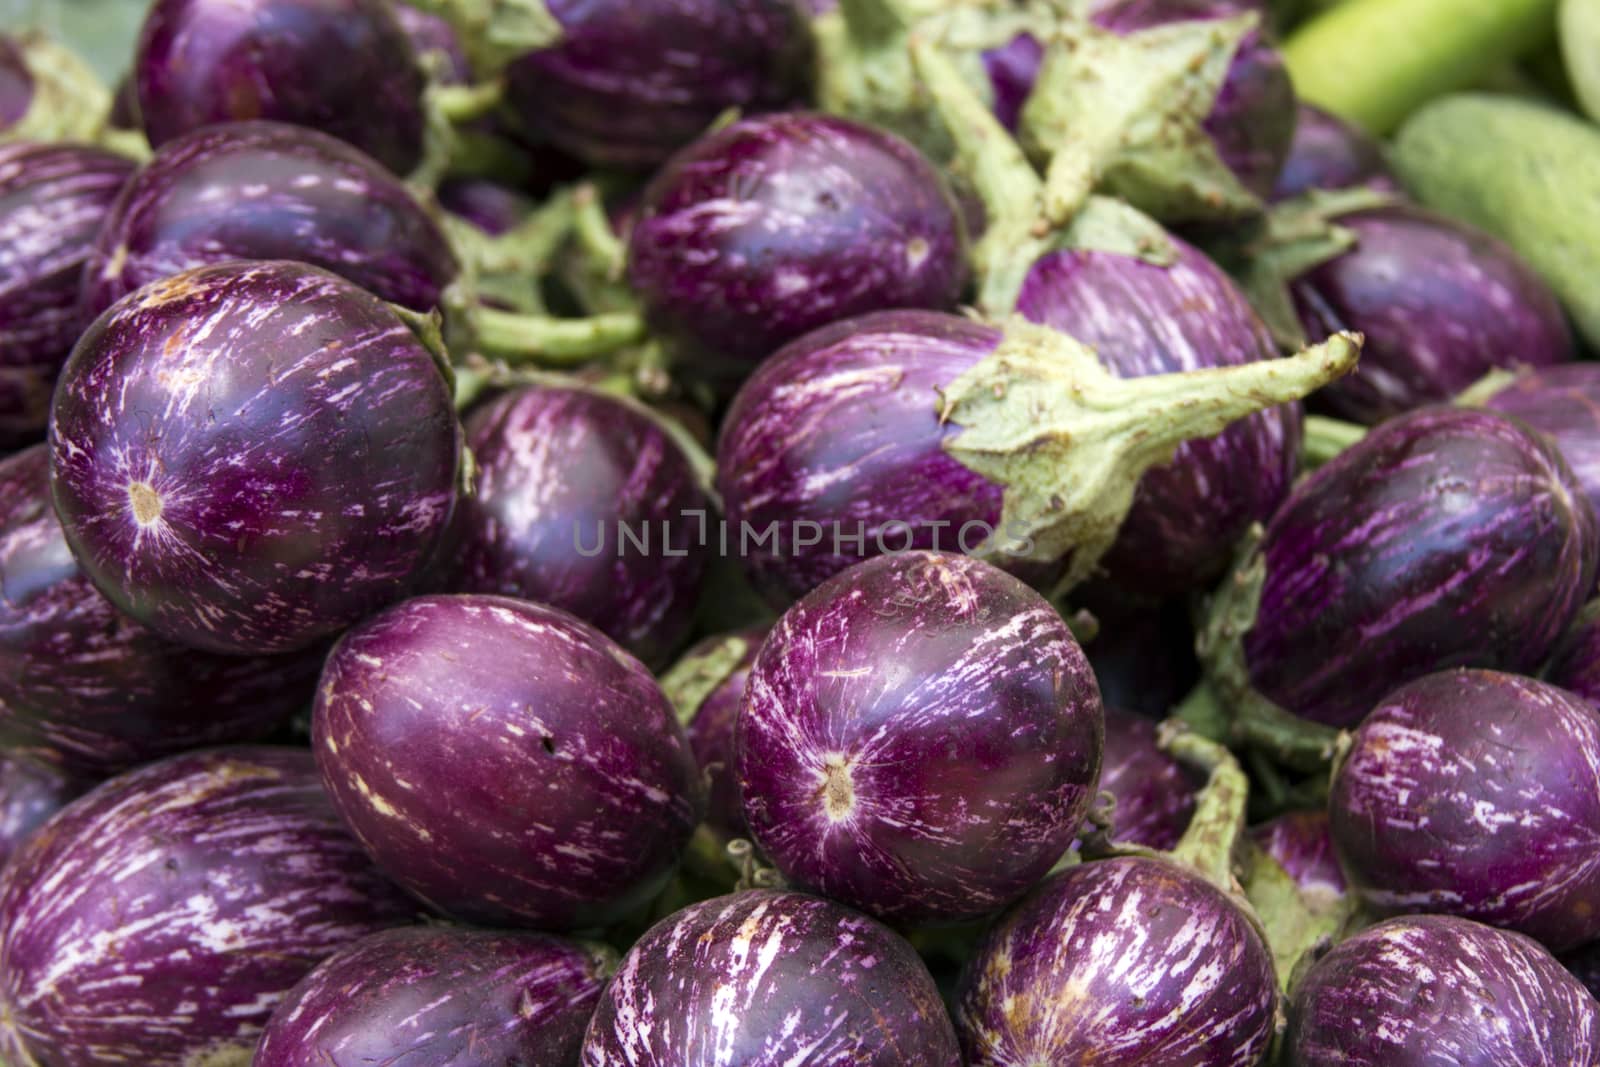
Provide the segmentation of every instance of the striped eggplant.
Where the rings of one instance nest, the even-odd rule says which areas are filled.
[[[390,302],[419,311],[431,310],[460,269],[444,234],[407,188],[378,162],[345,142],[318,131],[280,122],[252,121],[211,126],[170,139],[126,187],[100,231],[82,280],[85,322],[137,288],[188,269],[233,259],[296,260],[334,272]]]
[[[567,1067],[576,1063],[584,1032],[614,961],[609,951],[549,935],[419,925],[372,934],[329,957],[295,986],[274,1011],[252,1059],[250,1067],[379,1064],[437,1067]]]
[[[1343,897],[1348,887],[1334,846],[1329,815],[1324,810],[1290,812],[1251,828],[1250,839],[1287,873],[1302,893],[1316,894],[1325,899]]]
[[[919,923],[976,919],[1008,903],[1049,871],[1070,845],[1093,798],[1104,742],[1104,717],[1092,672],[1065,623],[1046,600],[997,568],[965,556],[917,552],[871,559],[826,582],[783,614],[764,643],[750,674],[735,736],[744,814],[755,842],[790,881],[894,922]]]
[[[958,990],[955,1018],[968,1067],[1002,1067],[1079,1062],[1102,1064],[1206,1064],[1251,1067],[1261,1062],[1272,1039],[1279,991],[1267,946],[1240,907],[1196,872],[1162,858],[1124,857],[1078,865],[1052,876],[1012,909],[979,943]]]
[[[1570,691],[1600,708],[1600,602],[1590,602],[1583,610],[1558,645],[1542,675],[1547,682]]]
[[[379,875],[338,821],[321,787],[309,752],[265,747],[234,747],[181,755],[114,778],[62,810],[22,848],[0,878],[0,1057],[10,1063],[70,1067],[118,1064],[165,1067],[244,1065],[276,1002],[322,959],[359,937],[412,919],[415,908]]]
[[[710,553],[711,504],[688,457],[660,422],[640,407],[583,387],[531,385],[501,394],[470,414],[465,435],[478,472],[475,492],[463,501],[455,528],[456,573],[449,591],[514,596],[561,608],[589,622],[653,668],[664,666],[687,637]]]
[[[59,371],[87,320],[78,312],[78,287],[94,238],[118,193],[135,167],[130,159],[82,145],[20,142],[0,146],[0,454],[43,437],[51,393]]]
[[[166,638],[213,652],[262,654],[303,649],[399,597],[430,561],[452,514],[462,459],[462,436],[440,354],[422,342],[388,304],[335,275],[299,263],[230,263],[187,271],[137,290],[100,317],[77,344],[55,396],[50,437],[53,496],[67,539],[86,574],[115,605]]]
[[[1237,285],[1199,250],[1173,237],[1176,262],[1159,266],[1132,255],[1090,250],[1063,250],[1048,254],[1030,267],[1016,309],[1030,320],[1058,329],[1093,347],[1111,373],[1129,378],[1259,362],[1278,355],[1272,336]],[[1298,404],[1258,412],[1231,425],[1218,436],[1179,444],[1170,461],[1145,472],[1132,505],[1103,564],[1112,585],[1149,595],[1177,595],[1211,582],[1226,568],[1237,541],[1253,523],[1268,519],[1285,497],[1294,478],[1302,431]]]
[[[834,116],[795,112],[746,119],[707,135],[676,156],[649,185],[629,243],[629,277],[657,330],[671,339],[680,363],[698,374],[735,383],[778,348],[817,327],[868,312],[894,308],[953,308],[967,280],[966,242],[960,212],[942,174],[910,144],[890,133]]]
[[[1543,948],[1529,938],[1456,917],[1428,915],[1387,920],[1341,943],[1312,967],[1291,998],[1286,1059],[1297,1067],[1499,1067],[1591,1067],[1600,1062],[1600,1006]]]
[[[422,596],[394,606],[348,632],[329,655],[313,713],[312,742],[328,791],[346,822],[383,869],[404,887],[445,914],[480,924],[557,930],[590,928],[615,921],[653,897],[668,880],[701,814],[702,801],[695,759],[671,706],[645,667],[589,625],[557,609],[501,596]]]
[[[1527,678],[1485,670],[1454,670],[1418,678],[1385,697],[1362,722],[1334,776],[1329,807],[1332,836],[1352,880],[1370,906],[1381,913],[1422,912],[1453,914],[1524,933],[1560,952],[1600,938],[1600,870],[1592,843],[1600,833],[1600,712],[1567,691]]]
[[[753,890],[703,901],[660,921],[627,954],[601,998],[583,1043],[582,1067],[779,1067],[783,1065],[848,1064],[854,1067],[957,1067],[961,1062],[954,1032],[931,975],[912,947],[890,929],[837,903],[799,893]]]
[[[0,461],[0,747],[64,766],[78,774],[103,777],[140,763],[204,745],[261,739],[311,702],[321,659],[321,649],[269,658],[234,657],[198,652],[160,637],[121,613],[93,586],[74,559],[50,503],[47,449],[41,444]]]
[[[1592,506],[1600,516],[1600,364],[1582,362],[1518,370],[1507,384],[1494,383],[1491,394],[1480,399],[1483,407],[1516,417],[1553,440],[1572,469]]]
[[[1426,404],[1446,401],[1496,368],[1524,365],[1540,367],[1566,362],[1574,356],[1574,340],[1562,309],[1549,287],[1506,245],[1483,232],[1404,204],[1336,216],[1337,224],[1355,234],[1355,247],[1294,280],[1291,289],[1299,317],[1308,337],[1338,330],[1360,331],[1367,339],[1359,369],[1352,375],[1327,387],[1316,399],[1327,411],[1347,419],[1371,424]]]
[[[1147,601],[1095,582],[1074,593],[1071,606],[1089,611],[1096,621],[1096,631],[1083,647],[1096,676],[1106,707],[1123,709],[1156,720],[1166,717],[1200,679],[1200,669],[1195,653],[1195,633],[1188,604],[1181,597],[1164,602]]]
[[[1110,706],[1106,708],[1104,753],[1098,793],[1109,794],[1115,803],[1110,838],[1115,842],[1168,850],[1177,844],[1194,813],[1199,782],[1190,770],[1160,747],[1154,721]]]
[[[85,782],[57,766],[7,750],[0,752],[0,869],[47,820],[84,790]]]
[[[663,689],[674,702],[707,787],[706,824],[723,839],[748,837],[737,776],[736,729],[750,672],[770,627],[761,625],[723,636],[706,638],[693,647],[662,679]]]
[[[146,16],[137,45],[134,74],[144,131],[156,148],[198,128],[224,122],[265,119],[315,128],[355,145],[399,175],[411,171],[422,159],[425,122],[423,98],[427,78],[390,0],[155,0]]]
[[[1275,184],[1272,200],[1286,200],[1317,190],[1334,190],[1361,187],[1398,194],[1401,187],[1385,161],[1382,145],[1363,130],[1309,103],[1301,102],[1289,153]]]

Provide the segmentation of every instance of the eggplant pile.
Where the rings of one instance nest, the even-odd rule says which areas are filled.
[[[1593,21],[1539,2],[1468,12],[1451,0],[150,0],[112,91],[68,46],[37,30],[0,33],[0,1067],[1600,1067],[1600,389],[1594,281]]]

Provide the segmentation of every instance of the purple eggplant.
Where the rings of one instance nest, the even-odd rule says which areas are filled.
[[[188,269],[235,259],[300,261],[337,273],[385,300],[422,312],[434,308],[460,268],[443,232],[403,184],[374,159],[332,136],[282,122],[232,122],[180,136],[167,143],[124,189],[101,230],[83,277],[83,309],[88,320],[139,287]]]
[[[51,392],[59,371],[86,322],[78,311],[78,287],[95,237],[116,196],[134,169],[134,163],[120,156],[80,145],[21,142],[0,146],[0,454],[44,436]]]
[[[1517,365],[1548,366],[1573,359],[1574,341],[1561,306],[1547,285],[1506,245],[1484,233],[1409,206],[1399,205],[1339,216],[1336,222],[1356,235],[1356,247],[1293,281],[1291,293],[1307,336],[1322,336],[1333,330],[1355,330],[1367,338],[1357,373],[1330,386],[1317,397],[1322,406],[1340,417],[1369,424],[1424,405],[1447,400],[1495,369]]]
[[[410,40],[387,0],[156,0],[146,17],[137,46],[134,71],[145,134],[156,148],[198,128],[217,123],[265,119],[312,127],[354,144],[398,174],[410,172],[422,159],[425,119],[422,98],[426,80]]]
[[[503,236],[524,220],[536,206],[532,200],[517,191],[492,181],[474,178],[451,178],[442,183],[438,191],[439,202],[449,213],[468,222],[481,231],[491,236]]]
[[[403,886],[441,911],[466,921],[557,930],[605,925],[653,898],[670,876],[702,812],[698,768],[670,704],[644,666],[586,623],[550,607],[502,597],[437,595],[403,602],[348,632],[329,656],[313,715],[313,745],[329,791],[348,824],[382,867]]]
[[[1094,672],[1106,707],[1126,710],[1159,721],[1190,692],[1201,676],[1189,607],[1182,598],[1158,603],[1130,597],[1101,583],[1092,583],[1072,595],[1072,606],[1087,609],[1096,620],[1097,631],[1083,646]]]
[[[1516,417],[1553,440],[1577,477],[1591,506],[1600,514],[1600,365],[1584,362],[1520,370],[1513,379],[1482,400],[1483,407]]]
[[[1591,602],[1582,612],[1558,645],[1543,673],[1545,680],[1569,691],[1600,707],[1600,603]]]
[[[424,62],[439,62],[442,68],[437,72],[442,83],[452,85],[468,85],[472,80],[472,72],[460,35],[448,20],[438,15],[425,12],[404,2],[395,2],[393,8],[395,19],[410,41],[416,55]],[[430,56],[439,58],[430,61]]]
[[[452,515],[462,459],[462,435],[439,359],[380,299],[326,271],[288,262],[234,263],[183,272],[134,292],[95,321],[74,349],[55,396],[50,434],[52,490],[68,541],[88,577],[115,605],[161,635],[196,648],[242,655],[303,649],[401,596],[430,562]]]
[[[997,568],[963,556],[909,552],[869,560],[820,586],[784,614],[764,643],[751,672],[737,729],[739,785],[753,840],[788,879],[883,918],[910,923],[978,918],[1006,904],[1047,873],[1070,845],[1093,798],[1104,739],[1103,712],[1093,674],[1065,623],[1045,599]]]
[[[1051,877],[1008,913],[979,943],[957,993],[956,1023],[968,1067],[1005,1067],[1033,1063],[1220,1064],[1249,1067],[1260,1062],[1272,1040],[1279,990],[1268,948],[1240,907],[1194,871],[1163,859],[1126,857],[1078,865]]]
[[[85,790],[85,782],[55,765],[24,757],[14,751],[0,752],[0,869],[4,866],[26,841],[55,813]]]
[[[1269,331],[1236,284],[1201,252],[1174,237],[1175,264],[1159,266],[1127,254],[1069,249],[1048,254],[1029,269],[1016,309],[1028,319],[1058,329],[1091,346],[1112,373],[1129,378],[1275,359],[1278,350]],[[1149,595],[1177,595],[1211,582],[1227,567],[1237,541],[1253,523],[1267,519],[1287,495],[1296,470],[1301,434],[1300,406],[1292,405],[1259,412],[1231,425],[1218,436],[1179,444],[1170,461],[1144,474],[1136,498],[1103,565],[1113,585]]]
[[[1288,1061],[1298,1067],[1492,1067],[1591,1067],[1600,1061],[1600,1006],[1543,948],[1529,938],[1455,917],[1429,915],[1388,920],[1345,941],[1315,964],[1292,996],[1286,1045]]]
[[[798,893],[754,890],[707,900],[660,921],[629,951],[603,995],[584,1040],[582,1067],[648,1063],[662,1067],[778,1067],[790,1064],[846,1064],[857,1067],[960,1067],[956,1037],[931,975],[912,947],[890,929],[837,903]]]
[[[787,0],[546,0],[546,6],[561,30],[554,45],[529,52],[512,62],[506,72],[506,98],[517,127],[532,138],[547,140],[592,165],[650,171],[701,134],[723,113],[734,108],[748,114],[792,106],[805,97],[809,48],[805,18],[797,6]]]
[[[1159,746],[1156,724],[1148,719],[1110,707],[1106,708],[1104,754],[1098,792],[1110,795],[1115,803],[1109,839],[1113,841],[1167,851],[1177,844],[1194,813],[1199,782],[1191,771]]]
[[[0,461],[0,745],[87,775],[104,776],[147,761],[205,745],[262,739],[311,701],[320,665],[320,649],[269,658],[244,658],[201,653],[166,640],[122,614],[87,580],[71,552],[50,503],[47,450],[42,444]]]
[[[1298,105],[1298,116],[1291,148],[1273,190],[1273,200],[1286,200],[1317,190],[1337,190],[1358,187],[1399,194],[1402,189],[1385,161],[1381,144],[1359,128],[1313,105],[1303,102]]]
[[[1277,863],[1303,893],[1316,893],[1328,898],[1342,896],[1346,891],[1347,885],[1333,842],[1329,817],[1325,811],[1294,811],[1251,828],[1250,835],[1253,842]]]
[[[1563,689],[1527,678],[1484,670],[1457,670],[1423,676],[1385,697],[1363,721],[1333,779],[1330,809],[1332,836],[1351,878],[1369,905],[1382,913],[1425,912],[1453,914],[1524,933],[1561,952],[1600,937],[1600,873],[1592,844],[1600,834],[1600,712]]]
[[[993,93],[992,109],[1004,127],[1013,133],[1017,130],[1022,110],[1033,89],[1044,55],[1044,47],[1032,33],[1021,32],[1003,45],[982,52],[982,62]]]
[[[251,1061],[252,1067],[377,1064],[458,1067],[513,1065],[563,1067],[576,1063],[585,1030],[613,962],[608,953],[551,935],[497,932],[445,927],[408,927],[372,934],[329,957],[292,989],[274,1012]]]
[[[707,787],[706,822],[723,840],[748,837],[737,776],[736,729],[751,669],[770,627],[758,626],[734,634],[708,638],[694,646],[662,679],[663,688],[676,706]]]
[[[960,212],[940,172],[911,145],[892,134],[837,117],[799,112],[746,119],[706,136],[675,157],[650,185],[629,243],[629,276],[657,329],[672,339],[681,361],[705,376],[738,380],[779,347],[817,327],[868,312],[894,308],[952,308],[967,281],[966,244]]]
[[[474,412],[466,423],[466,440],[477,468],[476,492],[463,501],[455,530],[457,565],[451,591],[516,596],[566,610],[590,623],[654,668],[663,666],[687,637],[710,552],[711,504],[686,453],[654,417],[619,399],[579,387],[531,385],[498,396]]]
[[[62,810],[16,854],[0,881],[0,1052],[11,1063],[75,1067],[119,1063],[158,1067],[245,1063],[276,1002],[322,959],[361,936],[411,920],[416,908],[379,874],[339,823],[319,783],[310,753],[288,749],[237,746],[178,756],[115,778]]]

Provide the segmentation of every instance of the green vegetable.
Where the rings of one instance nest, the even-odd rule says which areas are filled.
[[[1600,344],[1600,128],[1557,109],[1517,98],[1478,94],[1460,94],[1434,103],[1409,121],[1397,137],[1392,160],[1405,183],[1420,200],[1443,213],[1477,225],[1510,244],[1556,290],[1590,344]]]
[[[1563,0],[1559,15],[1560,42],[1568,76],[1578,100],[1591,117],[1600,118],[1600,4],[1593,0]]]

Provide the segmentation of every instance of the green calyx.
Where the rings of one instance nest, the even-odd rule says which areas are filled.
[[[68,141],[95,143],[139,160],[148,159],[151,148],[141,133],[111,129],[110,122],[112,95],[95,73],[76,53],[34,30],[17,34],[14,39],[33,82],[33,92],[27,111],[16,123],[0,131],[0,142],[23,141],[51,142]]]
[[[456,162],[466,152],[460,126],[487,116],[498,107],[503,97],[503,84],[498,81],[468,86],[445,84],[443,78],[447,59],[438,53],[431,53],[422,60],[429,79],[423,100],[425,122],[422,160],[408,178],[408,184],[420,190],[433,190],[454,169]]]
[[[706,699],[732,676],[749,651],[751,642],[748,637],[730,633],[716,640],[708,646],[692,652],[680,660],[661,677],[661,687],[674,706],[682,723],[686,725],[693,720]]]
[[[1325,465],[1342,452],[1365,437],[1368,427],[1324,416],[1306,416],[1304,423],[1304,437],[1301,456],[1302,469],[1313,470]]]
[[[562,38],[562,27],[549,10],[544,0],[406,0],[412,6],[445,19],[456,29],[461,38],[474,70],[481,77],[497,77],[511,61],[528,52],[549,48]]]
[[[1246,837],[1240,843],[1239,870],[1244,892],[1263,926],[1282,992],[1290,993],[1308,964],[1315,961],[1325,949],[1352,933],[1365,920],[1357,894],[1315,889],[1302,889],[1275,859]]]
[[[1068,563],[1057,596],[1093,575],[1132,505],[1137,484],[1147,470],[1168,460],[1183,441],[1217,435],[1232,422],[1262,410],[1297,400],[1355,369],[1361,339],[1344,333],[1291,357],[1230,367],[1127,379],[1118,378],[1103,366],[1092,349],[1055,330],[1013,318],[995,350],[947,386],[939,401],[938,418],[961,429],[945,441],[945,450],[964,465],[1004,488],[1001,528],[981,551],[1043,563]]]

